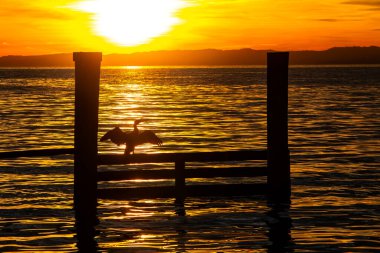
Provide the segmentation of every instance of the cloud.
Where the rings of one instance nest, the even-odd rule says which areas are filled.
[[[55,5],[39,5],[24,1],[19,1],[19,4],[15,3],[11,4],[8,0],[1,0],[0,7],[0,14],[2,19],[9,17],[18,17],[38,19],[52,19],[56,20],[69,19],[71,15],[63,6]]]
[[[325,18],[321,19],[317,19],[317,21],[326,22],[336,22],[340,21],[337,19],[328,18]]]
[[[349,0],[351,1],[346,1],[342,3],[348,4],[363,5],[377,6],[380,6],[380,0]]]
[[[358,5],[369,7],[370,7],[370,10],[380,10],[380,0],[350,0],[348,1],[344,1],[343,4]]]
[[[314,19],[314,21],[325,22],[332,22],[330,23],[339,22],[357,22],[362,20],[360,19],[344,18],[338,18],[340,19],[334,18],[322,18],[318,19]]]
[[[41,19],[39,18],[48,19],[56,19],[60,20],[65,19],[69,19],[71,15],[67,13],[62,9],[48,10],[50,9],[40,9],[24,8],[20,7],[22,8],[15,8],[11,11],[13,11],[13,15],[17,14],[18,16],[36,18]]]

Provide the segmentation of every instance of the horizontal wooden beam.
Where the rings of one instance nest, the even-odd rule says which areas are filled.
[[[266,167],[231,167],[229,168],[199,168],[185,169],[185,178],[204,178],[227,177],[248,177],[263,176],[267,176],[268,172]],[[175,169],[166,169],[164,170],[139,170],[107,171],[98,172],[98,181],[118,181],[123,180],[146,179],[175,179]]]
[[[237,151],[215,152],[178,153],[170,153],[148,154],[136,154],[127,156],[120,154],[102,154],[98,155],[98,164],[101,165],[122,164],[139,163],[158,163],[182,161],[193,162],[231,161],[248,160],[267,160],[267,154],[266,150],[259,150],[255,151],[249,150],[247,151]],[[67,154],[74,154],[74,148],[66,148],[62,149],[48,149],[28,150],[4,152],[0,152],[0,159],[24,157],[39,157],[60,155]]]
[[[67,154],[74,154],[74,148],[68,148],[64,149],[49,149],[29,150],[20,151],[2,152],[0,154],[0,159],[18,158],[21,157],[40,157],[51,156]]]
[[[98,165],[126,164],[139,163],[157,163],[176,162],[180,161],[191,162],[202,162],[225,161],[230,161],[253,160],[267,160],[267,150],[258,150],[256,151],[248,150],[245,151],[236,151],[214,152],[206,152],[184,153],[169,153],[147,154],[121,155],[123,154],[102,154],[98,155]]]
[[[267,193],[267,184],[217,184],[215,185],[190,185],[186,186],[185,191],[185,196],[188,197],[221,196],[242,196],[261,195]],[[147,199],[158,198],[175,198],[175,186],[164,186],[162,187],[151,187],[129,188],[116,188],[98,189],[98,197],[104,199],[116,199],[120,200],[129,199],[139,199],[143,198]]]

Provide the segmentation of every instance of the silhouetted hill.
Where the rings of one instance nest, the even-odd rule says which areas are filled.
[[[68,53],[69,54],[57,54],[47,55],[25,56],[12,56],[14,55],[0,57],[0,67],[56,67],[73,66],[73,58],[72,54]]]
[[[259,65],[264,63],[265,61],[267,51],[258,51],[250,49],[230,50],[223,50],[207,49],[205,50],[187,50],[165,51],[145,52],[135,53],[127,55],[121,54],[113,54],[105,56],[103,60],[103,64],[108,65],[126,65],[127,62],[130,65]]]
[[[255,50],[251,49],[225,50],[206,49],[204,50],[182,50],[164,51],[142,52],[127,54],[117,54],[103,55],[102,66],[124,66],[129,65],[135,66],[180,65],[266,65],[266,55],[269,50]],[[380,64],[380,47],[355,47],[333,48],[323,51],[292,51],[290,58],[290,65],[328,64]],[[70,67],[74,66],[71,53],[67,54],[44,55],[36,56],[6,56],[0,57],[0,67]]]
[[[337,47],[329,49],[325,51],[296,51],[291,53],[290,64],[380,64],[380,47]]]

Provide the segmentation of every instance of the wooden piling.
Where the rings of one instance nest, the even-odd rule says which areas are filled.
[[[267,54],[267,135],[268,157],[268,187],[269,199],[277,201],[289,201],[291,193],[290,170],[290,162],[288,146],[288,72],[289,52],[275,52]]]
[[[181,160],[175,162],[175,189],[176,203],[183,203],[185,198],[185,161]]]
[[[85,236],[89,229],[94,226],[96,222],[97,188],[97,155],[98,121],[99,93],[100,65],[102,57],[102,53],[91,53],[80,52],[72,54],[75,62],[75,103],[74,158],[74,207],[76,212],[77,224],[80,228]]]

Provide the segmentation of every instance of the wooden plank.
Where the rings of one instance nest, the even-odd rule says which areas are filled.
[[[267,154],[266,150],[244,150],[242,151],[209,152],[181,153],[170,153],[148,154],[141,154],[127,155],[127,156],[120,154],[102,154],[98,155],[98,165],[124,164],[141,163],[161,163],[181,161],[192,162],[201,162],[224,161],[230,161],[253,160],[267,160]]]
[[[216,185],[197,185],[187,186],[186,191],[186,196],[189,197],[218,196],[243,196],[258,195],[266,194],[267,190],[267,184],[220,184]]]
[[[0,155],[0,159],[18,158],[21,157],[42,157],[59,155],[70,154],[74,154],[74,148],[66,148],[64,149],[47,149],[29,150],[17,151],[5,152],[1,152]]]
[[[227,177],[250,177],[267,176],[268,172],[267,167],[230,167],[228,168],[199,168],[185,169],[184,174],[186,178],[204,178]],[[119,181],[123,180],[144,179],[175,179],[175,170],[169,169],[165,170],[138,170],[126,171],[128,170],[120,171],[108,171],[98,172],[98,181]]]
[[[185,193],[186,193],[186,197],[194,197],[217,196],[244,196],[259,195],[266,194],[267,190],[267,184],[218,184],[216,185],[187,185]],[[176,198],[175,187],[173,186],[164,186],[162,187],[152,187],[130,188],[116,188],[98,189],[98,197],[104,199],[115,199],[119,200],[132,199],[137,199],[168,198]]]
[[[266,176],[268,172],[266,167],[231,167],[229,168],[209,168],[191,169],[187,169],[185,170],[185,174],[186,178],[205,178],[228,177],[251,177]]]
[[[133,170],[129,171],[125,170],[121,171],[104,171],[98,172],[98,181],[120,181],[125,180],[146,179],[174,179],[175,175],[174,176],[175,171],[171,169],[168,169],[164,170]]]

